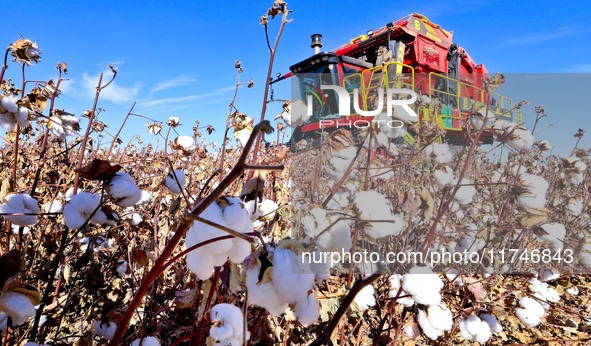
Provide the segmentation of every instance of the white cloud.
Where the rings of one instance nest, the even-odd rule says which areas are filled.
[[[211,92],[206,93],[175,97],[155,99],[141,102],[141,106],[146,107],[161,106],[171,104],[178,104],[191,101],[196,101],[220,95],[226,93],[235,89],[234,85],[230,86],[227,86]]]
[[[161,82],[157,84],[153,87],[151,88],[150,93],[154,93],[158,91],[161,91],[180,86],[183,86],[192,84],[196,79],[185,75],[181,75],[172,79]]]
[[[102,90],[99,99],[111,101],[115,103],[121,103],[133,100],[137,95],[139,91],[139,83],[135,83],[132,87],[120,86],[117,82],[117,78],[115,81]],[[90,76],[84,72],[82,79],[82,85],[85,95],[92,98],[95,96],[97,84],[99,79],[99,75],[94,76]],[[110,73],[103,76],[103,85],[105,85],[111,77]]]
[[[508,45],[523,45],[544,42],[567,36],[571,36],[587,32],[591,30],[591,28],[575,28],[567,25],[558,28],[551,31],[534,33],[513,37],[504,42]]]

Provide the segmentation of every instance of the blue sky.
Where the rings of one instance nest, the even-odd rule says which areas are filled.
[[[240,110],[259,119],[268,59],[263,29],[258,20],[273,1],[207,1],[113,1],[11,2],[4,4],[3,32],[0,43],[6,46],[22,35],[37,42],[43,53],[42,61],[28,70],[30,79],[55,79],[55,64],[59,61],[67,61],[70,81],[66,84],[57,106],[78,115],[91,106],[97,74],[108,71],[106,64],[114,64],[120,72],[114,84],[104,90],[98,106],[106,109],[100,116],[114,133],[133,102],[137,100],[136,113],[164,121],[170,116],[179,116],[184,126],[178,132],[189,135],[195,120],[214,125],[218,134],[213,137],[219,144],[235,79],[234,60],[241,60],[244,68],[243,81],[253,78],[256,87],[240,90],[236,104]],[[454,32],[454,41],[464,47],[476,62],[485,64],[489,71],[508,73],[591,73],[591,47],[588,43],[591,32],[591,2],[557,4],[552,2],[522,1],[408,1],[401,5],[391,1],[353,1],[288,1],[294,21],[287,26],[278,50],[274,71],[286,73],[290,65],[311,55],[310,34],[323,33],[324,49],[330,50],[371,29],[375,29],[412,12],[419,12],[444,28]],[[587,127],[588,135],[582,143],[587,148],[591,146],[588,107],[583,109],[585,82],[581,88],[561,88],[551,96],[535,82],[540,92],[532,95],[530,86],[522,93],[534,104],[544,104],[551,117],[541,127],[553,123],[552,128],[542,133],[563,153],[569,152],[573,142],[572,134],[580,127]],[[125,141],[137,133],[148,139],[144,119],[131,119],[123,134]],[[277,98],[289,98],[289,84],[275,92]],[[18,69],[12,64],[6,75],[18,80]],[[266,118],[274,118],[280,105],[273,105]],[[526,122],[532,122],[533,109],[524,109]],[[272,40],[279,23],[277,19],[270,26]],[[554,96],[559,91],[566,95]],[[572,101],[559,101],[567,97]]]

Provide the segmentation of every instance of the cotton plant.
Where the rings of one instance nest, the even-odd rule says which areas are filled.
[[[311,324],[319,318],[319,309],[318,302],[314,294],[310,292],[315,288],[315,276],[309,265],[300,256],[303,247],[298,243],[290,239],[284,239],[277,246],[267,245],[266,252],[266,257],[250,257],[246,259],[245,268],[246,286],[248,290],[248,303],[263,307],[270,313],[274,315],[281,315],[290,305],[298,321],[306,327]]]
[[[388,199],[383,195],[375,191],[358,191],[354,198],[354,203],[357,210],[359,218],[365,222],[363,229],[364,234],[372,240],[376,240],[387,236],[391,236],[399,235],[403,228],[404,222],[402,215],[392,213],[391,209],[391,205]]]
[[[556,251],[562,250],[564,246],[564,242],[566,235],[566,230],[565,226],[559,223],[555,222],[550,222],[552,223],[547,223],[540,226],[540,227],[544,234],[541,237],[542,240],[550,243],[553,250]]]
[[[10,132],[15,130],[17,125],[24,129],[29,123],[29,117],[30,111],[24,106],[18,104],[18,99],[15,95],[9,94],[0,95],[0,125],[6,132]]]
[[[35,316],[36,312],[35,304],[36,305],[40,304],[37,300],[34,304],[29,296],[18,292],[8,291],[0,293],[0,312],[11,318],[13,326],[18,326],[23,324]]]
[[[468,341],[476,341],[483,345],[492,337],[493,333],[498,333],[502,332],[502,327],[496,318],[496,317],[487,313],[484,313],[476,315],[470,315],[465,318],[460,319],[458,324],[461,336]]]
[[[517,202],[522,206],[526,208],[537,209],[545,208],[546,203],[546,195],[549,185],[547,181],[542,177],[526,173],[520,173],[518,180],[518,187],[520,187],[520,192],[517,197]]]
[[[76,133],[79,129],[79,125],[80,119],[70,114],[63,112],[59,114],[55,112],[56,114],[50,117],[48,121],[48,126],[51,134],[60,139],[65,139],[66,137],[76,135]]]
[[[578,185],[583,182],[584,178],[584,173],[587,169],[586,163],[582,161],[579,157],[569,157],[563,160],[563,164],[566,174],[571,178],[572,182]]]
[[[449,163],[453,160],[454,156],[450,149],[449,144],[445,143],[433,143],[425,147],[424,154],[426,158],[433,158],[436,163],[440,164],[444,164]]]
[[[422,330],[427,337],[432,340],[436,340],[444,334],[444,332],[451,330],[453,325],[453,316],[451,310],[444,304],[430,305],[426,310],[418,308],[417,321]]]
[[[161,345],[159,339],[153,336],[149,336],[142,338],[138,338],[132,341],[130,345],[131,346],[159,346]]]
[[[111,340],[113,337],[115,333],[117,328],[117,324],[111,321],[108,321],[104,322],[99,320],[95,320],[92,324],[92,329],[95,334],[106,339],[107,340]]]
[[[100,195],[87,192],[80,192],[71,198],[64,208],[63,213],[66,225],[69,229],[77,229],[83,226],[88,219],[90,223],[100,225],[108,225],[115,226],[115,220],[109,218],[100,206],[101,199]]]
[[[375,290],[373,285],[367,285],[360,290],[355,297],[353,301],[356,305],[361,311],[365,311],[371,307],[376,306],[376,301]]]
[[[288,127],[294,128],[302,125],[309,120],[310,116],[307,111],[307,107],[305,103],[300,100],[294,102],[286,101],[283,106],[283,111],[276,116],[275,120],[281,119],[285,122]]]
[[[338,220],[338,217],[328,213],[325,209],[316,207],[309,210],[309,212],[303,219],[304,232],[311,238],[317,238],[316,243],[321,251],[348,251],[352,246],[350,226],[345,220]]]
[[[36,214],[40,213],[39,205],[36,199],[27,194],[11,194],[6,197],[6,203],[0,205],[0,213],[5,214],[3,217],[13,224],[20,226],[27,226],[34,225],[38,219],[37,215],[22,215],[25,214]]]
[[[168,174],[165,180],[165,185],[172,193],[177,194],[181,194],[183,189],[186,187],[186,176],[183,170],[175,170]]]
[[[225,303],[221,303],[213,306],[210,312],[210,318],[212,325],[209,331],[209,336],[211,340],[211,345],[217,345],[224,346],[228,345],[237,346],[242,346],[244,339],[248,340],[250,336],[248,330],[244,335],[244,317],[241,309],[234,305]]]
[[[116,204],[123,207],[130,207],[134,205],[140,201],[142,197],[142,193],[140,189],[136,186],[135,180],[127,173],[123,172],[118,172],[114,176],[109,183],[106,190],[109,195],[114,199]]]
[[[214,267],[222,266],[228,259],[235,263],[240,263],[250,254],[251,248],[250,243],[243,239],[235,238],[221,240],[199,247],[191,251],[187,255],[187,266],[199,279],[206,280],[211,277]],[[209,205],[199,216],[214,223],[231,229],[240,233],[248,233],[254,230],[252,221],[246,210],[242,201],[236,197],[223,197]],[[216,227],[195,220],[186,234],[185,243],[186,247],[189,248],[203,242],[211,239],[228,235],[228,233]]]

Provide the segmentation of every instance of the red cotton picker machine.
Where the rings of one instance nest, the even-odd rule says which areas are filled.
[[[328,133],[339,128],[349,128],[355,131],[362,128],[376,125],[376,119],[386,120],[381,125],[399,128],[400,141],[415,144],[416,126],[407,125],[429,121],[443,129],[444,135],[438,140],[457,145],[465,145],[468,141],[468,123],[477,115],[486,113],[489,120],[500,119],[516,123],[522,123],[521,112],[513,107],[513,101],[509,98],[488,91],[483,81],[489,77],[484,65],[475,63],[463,48],[452,42],[452,33],[431,22],[423,15],[414,13],[376,30],[370,30],[331,52],[321,52],[321,34],[312,35],[312,45],[314,55],[290,67],[290,73],[275,79],[272,83],[288,78],[292,80],[292,100],[288,123],[293,127],[292,144],[303,140],[317,140],[321,132]],[[481,132],[480,143],[489,144],[493,141],[492,132],[488,127]],[[298,112],[294,109],[299,102]]]

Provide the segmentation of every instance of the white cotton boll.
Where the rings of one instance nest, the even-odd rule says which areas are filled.
[[[539,274],[540,280],[544,282],[551,281],[558,279],[560,277],[560,273],[558,271],[549,269],[542,269]]]
[[[444,305],[436,305],[428,308],[426,312],[420,308],[418,311],[418,316],[417,318],[418,322],[426,336],[432,340],[435,340],[440,337],[443,333],[445,331],[451,330],[453,323],[453,317],[451,311]]]
[[[261,269],[260,265],[258,263],[252,267],[247,269],[245,277],[246,277],[245,283],[248,290],[248,304],[261,306],[274,315],[280,315],[286,310],[288,303],[283,298],[271,282],[261,283],[259,284],[258,276]]]
[[[141,200],[141,190],[136,186],[135,181],[128,173],[122,172],[118,172],[111,180],[108,187],[107,186],[107,191],[112,198],[114,199],[116,204],[123,207],[129,207],[134,205]]]
[[[253,129],[249,126],[246,127],[234,133],[237,143],[240,149],[243,149],[248,141],[251,135]]]
[[[404,224],[402,216],[398,214],[393,214],[380,218],[376,217],[375,220],[380,220],[378,221],[370,223],[363,228],[363,232],[371,239],[376,240],[385,237],[390,236],[394,236],[399,235],[403,228],[403,224]]]
[[[181,194],[186,185],[186,178],[185,173],[181,170],[174,170],[174,173],[172,172],[167,175],[165,182],[166,187],[174,194]]]
[[[99,195],[86,192],[81,192],[71,198],[70,202],[64,207],[63,213],[65,220],[66,226],[71,229],[78,229],[89,219],[92,214],[99,206],[101,199]],[[109,222],[105,213],[99,208],[89,222],[96,224],[104,224]]]
[[[29,111],[26,107],[22,106],[19,106],[17,111],[14,115],[16,121],[22,129],[28,125],[29,121]]]
[[[548,182],[544,178],[526,173],[522,173],[519,182],[521,186],[526,190],[517,197],[518,203],[527,208],[537,209],[545,207],[546,201],[546,193],[549,186]]]
[[[191,151],[195,149],[195,142],[193,138],[189,136],[177,136],[173,142],[173,146],[179,148],[184,151]]]
[[[225,303],[218,304],[212,307],[210,314],[212,325],[209,332],[210,337],[222,345],[228,345],[238,341],[238,345],[242,345],[244,326],[244,317],[241,309],[233,305]],[[248,334],[244,337],[249,338]]]
[[[421,309],[419,309],[418,312],[417,319],[418,323],[422,330],[428,338],[432,340],[436,340],[438,338],[443,334],[443,331],[435,328],[431,325],[429,318],[428,318],[426,313]]]
[[[116,271],[121,278],[124,278],[127,271],[128,265],[127,261],[123,260],[119,260],[118,263],[116,270]]]
[[[16,128],[16,121],[12,113],[5,112],[7,113],[0,112],[0,125],[6,132],[10,132],[15,130]]]
[[[400,290],[402,285],[401,281],[402,277],[400,274],[394,274],[389,277],[389,298],[394,298],[399,297],[396,302],[406,307],[412,307],[415,302],[411,297],[404,297],[408,295],[404,290]],[[397,293],[400,291],[400,294]]]
[[[427,267],[412,267],[409,273],[402,275],[403,290],[411,294],[414,301],[420,304],[429,305],[438,305],[441,301],[440,291],[444,284],[442,280]]]
[[[507,142],[508,145],[517,150],[527,149],[532,146],[535,140],[534,136],[530,132],[530,131],[524,128],[517,128],[510,134],[510,138]]]
[[[149,336],[142,339],[138,338],[132,341],[130,345],[131,346],[160,346],[160,342],[157,338],[152,336]]]
[[[314,208],[310,210],[310,214],[306,215],[303,220],[304,231],[309,237],[314,238],[321,234],[316,240],[316,244],[323,250],[338,250],[343,249],[348,250],[351,248],[352,244],[349,225],[344,221],[337,221],[332,227],[328,228],[336,219],[332,215],[327,214],[326,210],[319,208]]]
[[[92,323],[92,327],[95,333],[100,336],[106,339],[107,340],[112,340],[117,328],[117,324],[113,322],[109,321],[104,323],[99,320],[97,320]]]
[[[344,148],[339,151],[336,151],[332,152],[332,156],[347,160],[351,160],[356,157],[356,153],[357,151],[355,146],[349,146],[345,148]]]
[[[567,205],[567,209],[572,216],[578,216],[582,214],[583,208],[584,205],[582,200],[580,199],[571,199]]]
[[[63,210],[63,206],[61,202],[57,200],[56,200],[45,203],[43,206],[43,209],[45,213],[61,213]],[[57,217],[57,215],[48,215],[48,217],[53,218]]]
[[[27,194],[14,194],[6,196],[7,203],[0,205],[0,213],[11,214],[41,213],[37,200]],[[37,215],[3,215],[7,220],[12,223],[19,226],[27,226],[35,224],[37,221]]]
[[[65,193],[64,198],[66,202],[69,202],[74,195],[74,189],[75,188],[71,187],[67,189]]]
[[[541,317],[535,313],[528,309],[522,308],[516,308],[515,311],[516,315],[523,324],[528,328],[533,328],[537,326],[541,323]]]
[[[492,315],[487,313],[484,313],[479,315],[480,319],[487,323],[491,331],[498,333],[502,332],[503,328],[501,324],[498,321],[496,317]]]
[[[302,325],[306,327],[318,320],[319,316],[319,305],[315,295],[311,292],[306,299],[298,301],[294,309],[294,313],[298,320]]]
[[[243,262],[246,257],[252,252],[251,244],[247,241],[242,239],[236,238],[232,238],[232,244],[231,251],[228,252],[228,257],[231,262],[235,263],[239,263]]]
[[[187,254],[187,265],[192,272],[196,274],[199,279],[205,280],[211,277],[214,266],[223,264],[226,260],[228,251],[232,248],[232,239],[224,239],[200,247],[192,251]],[[194,221],[186,235],[185,242],[186,247],[188,248],[211,239],[227,235],[225,231],[198,221]],[[223,226],[227,226],[223,217],[222,210],[216,202],[212,202],[199,216],[202,218]]]
[[[30,232],[30,227],[24,226],[19,226],[15,224],[12,224],[11,226],[11,230],[13,234],[18,235],[20,231],[21,227],[22,227],[22,234],[25,235],[29,234]]]
[[[278,204],[273,201],[269,199],[263,199],[263,201],[259,203],[258,202],[258,207],[260,215],[265,220],[271,220],[273,219],[278,208]]]
[[[288,107],[288,111],[291,115],[291,127],[296,127],[302,125],[309,120],[310,116],[307,111],[307,106],[302,100],[298,100],[291,103]]]
[[[464,178],[463,178],[461,182],[461,185],[454,197],[459,204],[462,205],[470,204],[473,200],[476,190],[475,188],[468,179]]]
[[[545,314],[545,310],[541,303],[534,299],[526,296],[519,299],[519,305],[525,309],[529,310],[530,311],[539,317],[541,317]]]
[[[561,250],[564,245],[564,240],[566,235],[566,231],[565,226],[559,223],[554,222],[548,223],[540,226],[542,230],[546,232],[541,238],[547,242],[551,243],[552,247],[555,251]]]
[[[566,289],[566,292],[570,294],[575,296],[579,294],[579,290],[577,286],[573,286],[571,287]]]
[[[142,218],[141,214],[137,213],[138,212],[134,212],[129,215],[129,216],[131,219],[131,223],[133,226],[137,226],[138,225],[142,222],[143,222],[143,218]]]
[[[375,291],[374,287],[371,285],[367,285],[360,290],[355,297],[354,301],[357,305],[361,311],[365,311],[376,304]]]
[[[430,157],[434,158],[437,163],[441,164],[450,163],[453,159],[453,154],[451,153],[449,145],[446,143],[433,143],[425,148],[425,155],[428,159]]]
[[[260,203],[259,204],[256,200],[252,200],[245,203],[245,208],[249,215],[252,221],[256,220],[260,217],[260,213],[259,209]]]
[[[314,275],[309,267],[308,263],[302,263],[301,259],[291,250],[282,248],[276,248],[273,253],[271,276],[273,284],[277,290],[284,298],[288,303],[293,304],[302,299],[306,299],[308,292],[312,290],[315,286]]]
[[[36,310],[31,301],[28,297],[22,294],[15,292],[9,291],[3,293],[0,297],[0,310],[10,317],[14,326],[18,326],[24,323],[31,318],[35,316]]]
[[[138,205],[145,204],[146,204],[152,201],[152,194],[148,191],[142,190],[141,193],[141,197],[139,201],[137,203]]]
[[[440,187],[444,187],[451,184],[454,180],[454,176],[453,172],[449,166],[443,166],[445,167],[435,170],[434,175],[435,180],[438,186]]]
[[[18,111],[18,107],[17,102],[18,100],[16,96],[8,94],[9,95],[1,95],[3,96],[0,100],[0,105],[7,111],[11,113],[15,113]]]

